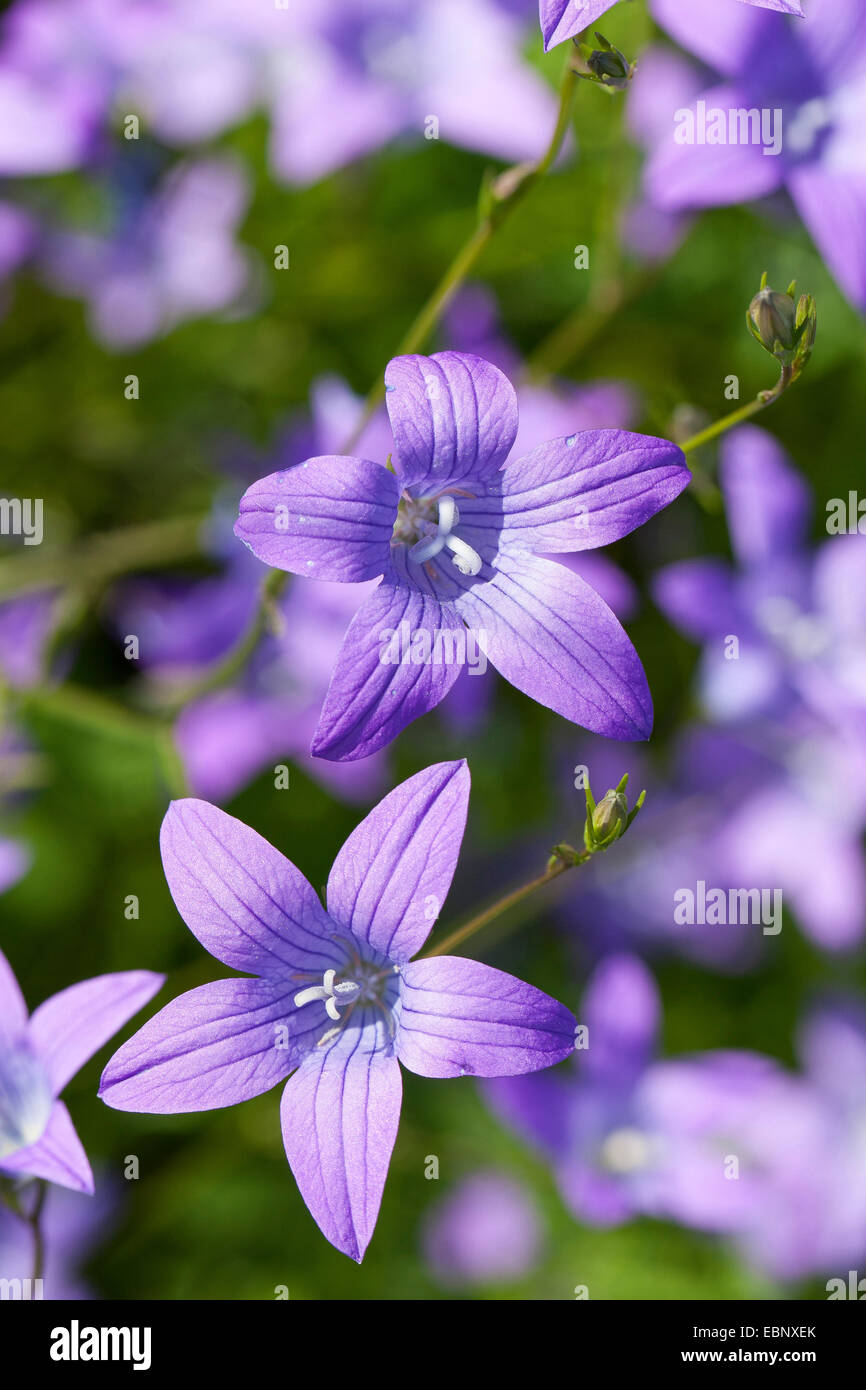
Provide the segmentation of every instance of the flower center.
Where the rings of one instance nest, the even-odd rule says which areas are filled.
[[[311,1002],[318,1001],[324,1002],[327,1015],[335,1021],[340,1022],[339,1008],[355,1001],[361,993],[361,987],[358,983],[348,980],[337,981],[335,969],[329,969],[324,972],[322,984],[309,987],[297,993],[294,997],[294,1006],[299,1007]]]
[[[36,1142],[44,1132],[52,1107],[52,1098],[44,1071],[37,1059],[27,1048],[14,1046],[0,1058],[0,1160],[9,1155]]]
[[[454,565],[461,574],[477,575],[482,569],[482,559],[476,550],[453,532],[459,521],[459,511],[454,497],[446,493],[437,497],[416,499],[405,494],[401,500],[393,534],[393,541],[410,545],[409,556],[413,563],[421,565],[433,559],[444,550],[448,550]]]

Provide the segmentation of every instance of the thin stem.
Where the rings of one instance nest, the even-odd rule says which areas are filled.
[[[736,410],[722,417],[706,428],[679,445],[686,454],[716,438],[730,429],[751,418],[778,400],[791,382],[792,376],[788,366],[784,364],[778,384],[771,390],[762,392],[753,400]]]
[[[257,605],[248,625],[236,643],[223,659],[196,681],[191,683],[175,696],[170,703],[170,707],[175,714],[194,700],[227,686],[241,674],[265,633],[276,621],[275,603],[283,592],[289,576],[285,571],[270,569],[263,580]]]
[[[570,860],[553,857],[544,872],[525,884],[512,891],[475,916],[467,923],[450,934],[441,942],[423,955],[420,959],[427,959],[448,953],[499,916],[572,868],[587,861],[591,856],[588,851]]]
[[[143,524],[96,535],[56,551],[27,550],[0,560],[0,596],[65,585],[71,579],[78,588],[97,589],[122,574],[169,565],[201,555],[205,517],[188,517]]]
[[[44,1181],[39,1180],[37,1196],[32,1210],[27,1219],[32,1235],[33,1249],[32,1282],[43,1279],[45,1251],[44,1237],[41,1224],[41,1217],[47,1191],[47,1186]]]
[[[404,336],[395,355],[400,356],[417,352],[424,344],[493,236],[515,207],[551,168],[560,152],[570,123],[572,106],[578,79],[573,56],[570,52],[560,86],[560,99],[554,131],[546,151],[536,163],[516,166],[505,171],[487,190],[489,205],[467,240],[459,250]],[[368,394],[360,419],[344,447],[343,453],[351,453],[385,395],[384,379],[378,379]]]

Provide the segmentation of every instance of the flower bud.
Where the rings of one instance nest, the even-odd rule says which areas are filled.
[[[792,350],[796,344],[796,304],[792,297],[785,293],[777,292],[765,287],[754,296],[749,307],[749,315],[758,341],[771,353],[775,353],[778,346],[787,351]]]
[[[633,809],[629,809],[626,793],[629,774],[625,774],[615,789],[609,789],[596,805],[590,787],[586,785],[586,818],[584,828],[584,845],[590,854],[606,849],[626,832],[643,804],[646,792],[641,793]]]
[[[635,68],[620,50],[615,49],[603,35],[596,31],[595,36],[600,48],[590,49],[588,45],[582,43],[578,45],[581,56],[589,71],[580,75],[612,90],[625,91],[634,74]]]

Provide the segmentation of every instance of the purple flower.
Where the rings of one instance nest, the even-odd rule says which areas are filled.
[[[254,483],[241,500],[236,533],[264,563],[309,577],[346,582],[383,578],[360,608],[346,634],[313,744],[313,755],[338,760],[366,757],[443,699],[460,674],[467,630],[501,675],[536,700],[584,727],[623,739],[647,738],[653,717],[650,694],[638,656],[612,612],[585,582],[544,554],[591,549],[613,542],[646,521],[681,492],[691,477],[678,447],[666,441],[617,430],[587,431],[548,442],[518,461],[508,461],[518,426],[517,398],[505,375],[479,357],[447,351],[431,357],[396,357],[386,369],[387,404],[395,441],[394,471],[362,458],[318,457]],[[415,648],[395,659],[391,635],[408,630]]]
[[[721,559],[702,557],[678,562],[659,572],[654,583],[654,598],[676,626],[704,645],[701,672],[702,698],[712,716],[723,722],[805,706],[840,729],[852,726],[866,733],[866,663],[863,659],[866,611],[861,598],[866,570],[866,539],[858,534],[830,537],[813,556],[807,546],[811,498],[806,483],[773,437],[755,426],[736,429],[722,444],[719,471],[736,567]]]
[[[243,167],[230,159],[213,157],[176,166],[156,194],[124,212],[111,236],[62,232],[46,239],[43,268],[51,284],[62,292],[86,298],[93,335],[112,350],[137,346],[168,332],[184,320],[237,306],[248,286],[251,272],[250,254],[235,243],[235,232],[244,217],[249,197],[248,181]]]
[[[727,4],[700,8],[685,0],[653,0],[653,13],[674,37],[721,75],[721,81],[682,108],[676,92],[670,94],[667,116],[643,180],[649,200],[667,213],[758,199],[785,187],[844,293],[860,310],[866,310],[866,245],[861,231],[866,212],[866,165],[862,137],[866,92],[866,12],[860,0],[811,0],[803,24],[780,24],[774,17]]]
[[[17,841],[0,836],[0,893],[5,892],[21,879],[29,869],[31,860],[30,854],[26,847]]]
[[[502,1173],[492,1170],[476,1173],[463,1180],[436,1203],[426,1217],[423,1242],[427,1262],[438,1279],[447,1285],[464,1286],[521,1279],[539,1260],[541,1245],[541,1229],[538,1211],[525,1187]]]
[[[732,1236],[753,1264],[781,1278],[798,1279],[812,1267],[831,1213],[862,1219],[862,1179],[851,1201],[841,1183],[847,1171],[835,1152],[840,1133],[831,1123],[824,1100],[809,1079],[789,1074],[770,1058],[741,1051],[715,1051],[658,1062],[651,1055],[659,1021],[659,997],[650,973],[635,957],[606,958],[590,980],[580,1019],[588,1030],[582,1047],[580,1030],[572,1074],[487,1081],[484,1090],[497,1113],[549,1157],[565,1203],[580,1221],[607,1227],[643,1214],[674,1221],[690,1228]]]
[[[160,848],[172,896],[191,930],[217,959],[256,978],[226,979],[199,987],[171,1002],[110,1059],[99,1093],[114,1108],[158,1114],[226,1107],[263,1093],[294,1072],[283,1093],[281,1112],[286,1154],[305,1202],[323,1233],[339,1249],[360,1262],[374,1229],[402,1105],[400,1064],[428,1077],[491,1076],[531,1071],[561,1061],[574,1047],[574,1019],[566,1008],[530,985],[473,960],[444,956],[410,961],[426,939],[451,884],[465,823],[470,777],[464,761],[430,766],[392,791],[353,832],[336,858],[327,886],[327,911],[297,868],[249,828],[203,801],[173,802],[163,823]]]
[[[38,683],[42,674],[43,652],[56,621],[58,602],[57,591],[42,590],[0,602],[0,677],[12,687],[23,688]]]
[[[594,23],[615,4],[617,0],[539,0],[540,21],[544,40],[545,51],[567,39],[576,37],[582,30]],[[742,0],[743,3],[788,14],[803,16],[800,0]],[[704,21],[706,4],[696,4],[694,0],[670,0],[674,4],[680,4],[694,13],[696,19]],[[727,8],[728,0],[711,0],[723,13]]]
[[[45,1264],[42,1297],[47,1300],[87,1300],[97,1296],[79,1274],[94,1245],[105,1235],[117,1205],[114,1195],[107,1195],[101,1181],[94,1198],[84,1199],[80,1193],[52,1186],[46,1193],[40,1222],[45,1251]],[[26,1223],[0,1204],[0,1279],[28,1280],[32,1277],[33,1259],[33,1236]],[[32,1200],[32,1194],[27,1194],[27,1200]]]
[[[25,1002],[6,958],[0,952],[0,1172],[16,1177],[27,1176],[46,1180],[83,1192],[93,1192],[92,1171],[65,1104],[58,1097],[69,1081],[102,1045],[153,997],[165,978],[144,970],[106,975],[81,982],[46,1000],[29,1018]]]

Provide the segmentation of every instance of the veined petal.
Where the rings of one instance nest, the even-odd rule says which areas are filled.
[[[27,1007],[16,978],[4,954],[0,950],[0,1044],[7,1044],[22,1034],[26,1027],[28,1018]]]
[[[383,1022],[370,1010],[368,1015],[346,1027],[331,1045],[309,1054],[285,1087],[281,1108],[281,1121],[286,1154],[303,1199],[323,1234],[335,1247],[360,1263],[373,1233],[397,1131],[402,1098],[402,1085],[398,1061],[387,1045]]]
[[[256,481],[242,497],[234,533],[267,565],[312,578],[350,582],[374,579],[388,568],[389,548],[399,497],[396,478],[381,464],[350,457],[322,456]]]
[[[456,644],[466,641],[463,624],[453,603],[423,591],[405,577],[404,562],[397,555],[395,568],[363,603],[348,628],[323,705],[311,751],[314,756],[335,761],[350,761],[364,758],[386,746],[407,725],[439,704],[458,678],[463,663],[442,658],[456,651]],[[448,635],[447,653],[443,643]]]
[[[205,801],[187,799],[172,802],[161,826],[160,845],[166,878],[176,905],[188,927],[214,957],[237,970],[279,978],[296,971],[320,973],[340,961],[329,938],[333,928],[313,888],[290,861],[248,826]]]
[[[324,1021],[311,1009],[307,1018],[294,1008],[293,999],[299,982],[286,981],[280,984],[254,979],[230,979],[204,984],[171,1001],[114,1054],[103,1072],[98,1095],[112,1108],[143,1113],[177,1113],[224,1108],[262,1094],[284,1079],[323,1029]]]
[[[56,1100],[43,1133],[35,1143],[3,1159],[1,1169],[10,1174],[40,1178],[80,1192],[91,1194],[94,1189],[92,1172],[87,1157],[65,1104]]]
[[[156,994],[164,982],[165,976],[145,971],[131,971],[98,977],[78,983],[48,999],[35,1010],[29,1025],[29,1038],[45,1068],[55,1095],[59,1094],[73,1075],[136,1013]]]
[[[542,444],[528,455],[505,466],[502,479],[502,545],[514,540],[536,551],[563,552],[592,549],[612,543],[637,528],[676,498],[691,478],[682,450],[668,441],[612,429],[586,431]]]
[[[430,932],[450,888],[465,827],[470,781],[466,761],[438,763],[409,778],[385,797],[350,835],[334,860],[327,888],[328,909],[334,920],[394,962],[404,962],[418,951]]]
[[[488,583],[469,586],[457,602],[465,622],[477,631],[479,644],[501,675],[532,698],[591,731],[627,741],[648,738],[652,725],[652,702],[640,659],[616,618],[591,587],[566,567],[525,552],[500,554],[496,576]]]
[[[511,383],[497,367],[472,354],[445,352],[429,357],[413,355],[394,358],[385,369],[386,402],[396,445],[394,465],[403,487],[420,486],[438,491],[471,478],[483,479],[495,474],[507,458],[516,437],[518,420],[517,399]]]
[[[402,1064],[422,1076],[442,1078],[470,1074],[485,1076],[519,1075],[553,1065],[573,1053],[576,1022],[569,1010],[546,994],[515,977],[474,960],[444,956],[410,962],[401,972],[401,1002],[395,1047]]]
[[[552,47],[570,38],[576,37],[583,29],[594,22],[615,4],[617,0],[540,0],[539,9],[545,52],[549,51]]]

